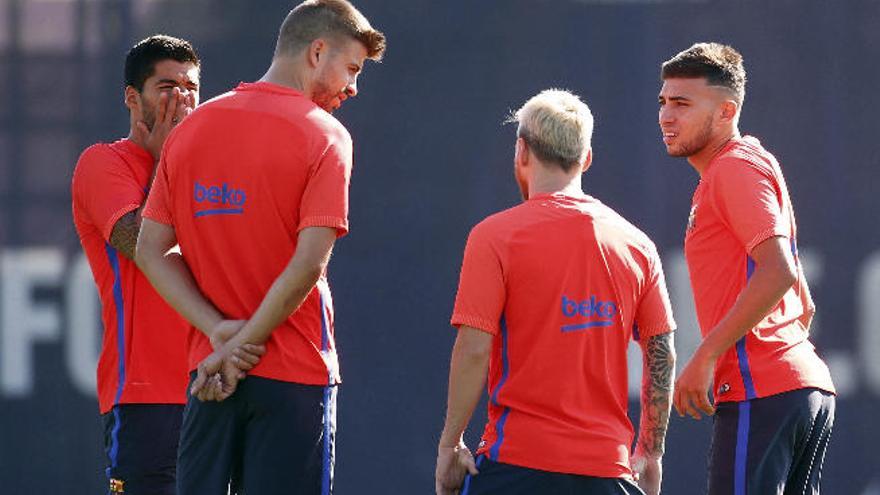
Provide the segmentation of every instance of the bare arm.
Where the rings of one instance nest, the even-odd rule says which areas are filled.
[[[337,230],[326,227],[309,227],[300,231],[295,252],[286,266],[265,295],[256,311],[242,329],[227,345],[233,348],[244,343],[261,344],[268,339],[272,331],[294,312],[298,309],[311,291],[325,270],[330,258],[333,246],[337,237]]]
[[[674,405],[680,415],[688,414],[696,419],[700,419],[700,411],[709,415],[714,414],[714,408],[709,402],[707,395],[711,386],[711,377],[716,359],[758,324],[781,299],[797,280],[797,274],[788,239],[784,237],[773,237],[758,244],[750,254],[755,263],[755,269],[747,284],[729,311],[704,339],[679,377],[675,384]]]
[[[140,214],[141,207],[124,215],[115,223],[110,236],[110,243],[120,254],[133,261],[135,257],[135,253],[141,221]]]
[[[487,332],[466,326],[461,326],[453,349],[450,367],[446,421],[440,441],[440,447],[453,447],[458,445],[484,390],[487,378],[493,336]]]
[[[664,453],[665,439],[672,402],[673,382],[676,358],[674,346],[674,334],[670,332],[652,337],[641,343],[643,358],[643,376],[642,381],[640,426],[636,450],[648,456],[655,457],[661,457]]]
[[[641,398],[641,411],[638,440],[631,461],[638,483],[646,495],[659,495],[662,481],[662,458],[665,448],[665,441],[672,398],[673,379],[675,366],[674,334],[670,332],[654,336],[640,342],[643,356],[643,372]]]
[[[447,411],[445,425],[439,442],[437,464],[435,474],[435,490],[438,495],[457,493],[463,481],[466,472],[477,473],[473,458],[463,441],[463,434],[485,388],[493,338],[489,333],[463,325],[459,330],[453,350],[450,367]]]

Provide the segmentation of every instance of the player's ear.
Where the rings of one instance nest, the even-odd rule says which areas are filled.
[[[309,65],[316,68],[319,64],[322,58],[326,57],[328,49],[327,43],[323,39],[319,38],[314,40],[309,44],[307,56],[308,56]]]
[[[722,120],[727,121],[733,121],[737,114],[739,107],[738,103],[734,100],[729,99],[722,102],[721,113]]]
[[[582,165],[581,172],[581,173],[585,173],[589,168],[592,164],[593,158],[592,148],[590,148],[587,153],[586,157]]]
[[[528,145],[522,137],[518,137],[516,141],[515,148],[515,156],[514,158],[516,167],[524,167],[528,165],[529,161],[529,152]]]
[[[141,107],[140,94],[134,87],[129,85],[130,86],[126,86],[124,93],[124,104],[130,111],[135,112],[141,112]]]

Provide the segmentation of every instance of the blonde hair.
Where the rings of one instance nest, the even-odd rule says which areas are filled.
[[[589,107],[576,95],[568,91],[559,89],[549,89],[541,92],[527,101],[521,108],[512,114],[508,121],[518,123],[517,136],[523,139],[532,151],[542,162],[558,164],[563,170],[568,171],[584,163],[590,150],[594,119]]]

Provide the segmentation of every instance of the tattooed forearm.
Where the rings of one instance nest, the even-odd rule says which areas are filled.
[[[140,225],[136,211],[131,211],[120,218],[116,223],[113,228],[110,239],[110,244],[121,254],[130,260],[134,260],[135,248],[137,241]]]
[[[641,415],[638,442],[638,447],[647,454],[656,455],[662,455],[664,451],[665,438],[667,429],[672,397],[675,362],[674,342],[672,332],[652,337],[642,344],[643,360],[643,373],[641,403]]]

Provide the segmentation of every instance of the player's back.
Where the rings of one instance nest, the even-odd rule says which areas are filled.
[[[640,317],[639,304],[661,272],[655,248],[649,239],[631,224],[593,198],[556,195],[535,196],[522,205],[493,216],[476,227],[473,235],[486,236],[498,255],[505,281],[506,294],[500,340],[496,346],[489,379],[492,396],[489,421],[484,438],[486,450],[493,459],[546,470],[607,477],[629,475],[628,452],[634,432],[627,416],[627,369],[626,354],[635,323],[650,320]],[[672,324],[664,319],[648,330],[669,330]]]
[[[170,137],[163,153],[173,220],[181,250],[202,292],[229,318],[251,317],[269,288],[294,254],[299,230],[312,226],[336,227],[342,235],[347,229],[347,192],[351,160],[351,138],[340,123],[297,91],[268,83],[245,84],[200,106]],[[320,359],[310,361],[313,365],[291,375],[282,370],[284,357],[271,351],[277,347],[291,350],[321,342],[322,319],[331,314],[329,290],[313,291],[300,309],[282,325],[284,334],[273,333],[267,355],[252,374],[306,383],[328,379]],[[208,350],[205,339],[198,339],[204,355]],[[323,278],[318,287],[327,287]]]

